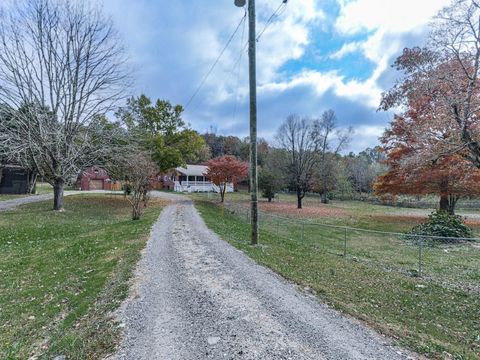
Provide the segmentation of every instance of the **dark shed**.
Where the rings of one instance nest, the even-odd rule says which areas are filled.
[[[35,185],[30,182],[34,181],[35,176],[33,174],[30,170],[14,165],[0,165],[0,194],[29,194],[33,189]]]

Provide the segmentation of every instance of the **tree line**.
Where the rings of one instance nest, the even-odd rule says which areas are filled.
[[[84,167],[103,164],[115,178],[128,180],[135,187],[132,199],[133,217],[138,218],[147,199],[149,177],[187,163],[203,163],[229,154],[244,162],[249,160],[248,138],[218,135],[212,128],[201,135],[182,120],[183,107],[164,100],[152,100],[145,95],[130,98],[121,106],[132,78],[125,52],[110,21],[97,9],[84,2],[68,2],[57,0],[33,0],[18,3],[0,11],[0,157],[3,162],[11,162],[35,171],[54,186],[54,210],[63,210],[63,189]],[[405,49],[394,64],[401,76],[393,88],[383,94],[379,110],[400,109],[381,139],[381,147],[366,150],[357,155],[345,153],[353,135],[352,129],[338,127],[335,111],[329,109],[318,117],[303,117],[292,113],[282,122],[275,137],[270,143],[263,139],[258,141],[259,183],[265,196],[271,200],[278,191],[287,190],[296,193],[298,208],[308,192],[318,193],[324,204],[334,195],[375,191],[378,196],[395,196],[399,194],[439,194],[441,209],[453,214],[458,198],[480,194],[480,128],[478,124],[480,104],[478,75],[480,67],[480,7],[474,0],[455,0],[434,19],[428,40],[423,46]]]

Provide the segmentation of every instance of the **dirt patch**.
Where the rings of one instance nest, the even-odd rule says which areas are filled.
[[[478,218],[472,218],[468,217],[465,219],[465,223],[468,225],[472,226],[476,226],[476,227],[480,226],[480,219]]]
[[[297,205],[290,203],[281,203],[283,202],[269,203],[263,202],[258,204],[261,211],[274,213],[280,215],[288,215],[289,217],[306,218],[320,218],[324,217],[333,218],[339,218],[349,216],[351,213],[348,211],[341,209],[332,207],[328,205],[323,205],[319,204],[314,206],[308,205],[305,206],[301,209],[297,209]]]
[[[379,222],[383,222],[393,224],[410,224],[413,226],[422,223],[427,220],[427,216],[419,215],[404,215],[392,214],[390,215],[373,215],[369,216],[370,218],[375,220]]]

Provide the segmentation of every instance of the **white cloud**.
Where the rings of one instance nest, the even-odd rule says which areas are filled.
[[[275,81],[279,75],[278,70],[289,61],[301,58],[310,42],[309,28],[319,20],[325,17],[316,0],[296,0],[288,2],[285,11],[281,11],[268,26],[257,43],[257,79],[258,85]],[[202,77],[209,69],[225,45],[233,30],[243,14],[243,10],[234,7],[232,1],[222,5],[222,17],[215,21],[211,16],[204,20],[193,17],[185,31],[181,34],[182,40],[189,48],[189,61],[195,64],[196,85],[200,82]],[[208,93],[204,98],[204,105],[218,105],[239,95],[245,94],[248,87],[248,71],[247,54],[245,44],[247,40],[248,24],[238,30],[237,34],[204,85],[200,95]],[[257,6],[257,35],[265,28],[266,22],[278,7],[280,2],[276,0],[261,1]],[[240,56],[242,61],[238,62]]]
[[[375,84],[373,80],[369,80],[361,82],[355,80],[345,81],[345,78],[335,71],[324,73],[318,71],[308,70],[304,70],[287,81],[269,83],[259,87],[259,92],[272,95],[299,87],[310,87],[315,90],[316,97],[322,97],[327,91],[331,91],[338,96],[353,101],[357,101],[373,108],[378,107],[380,101],[381,89]]]
[[[427,23],[431,17],[435,14],[443,7],[449,4],[451,0],[404,0],[400,1],[396,0],[355,0],[347,2],[340,0],[339,3],[341,7],[340,16],[338,17],[335,25],[338,31],[345,34],[354,34],[363,31],[370,31],[380,29],[389,32],[393,32],[400,33],[410,31]]]
[[[338,50],[330,55],[330,59],[339,60],[349,53],[360,52],[369,60],[375,64],[375,68],[370,78],[362,82],[352,81],[345,83],[341,82],[337,84],[336,93],[340,96],[345,96],[349,98],[362,98],[361,94],[365,94],[369,105],[375,108],[379,105],[381,90],[377,83],[382,74],[389,68],[392,57],[397,56],[405,45],[402,35],[415,33],[420,34],[424,32],[431,18],[443,7],[449,4],[450,0],[421,1],[415,0],[390,1],[382,0],[338,0],[340,7],[340,13],[335,22],[335,29],[342,35],[349,36],[368,32],[367,40],[347,43]]]
[[[270,24],[257,44],[257,74],[259,90],[259,131],[267,136],[276,129],[279,121],[291,111],[313,116],[329,106],[343,113],[341,120],[347,123],[358,124],[356,140],[363,146],[364,142],[377,143],[376,139],[388,120],[376,112],[383,86],[389,81],[388,70],[393,58],[406,46],[405,35],[423,33],[429,18],[450,0],[338,0],[341,9],[337,19],[327,17],[330,9],[321,7],[332,2],[320,0],[290,0],[285,11]],[[214,7],[211,0],[184,1],[144,0],[133,2],[126,0],[95,0],[103,3],[107,11],[111,15],[124,36],[138,69],[137,86],[132,92],[144,91],[151,97],[167,98],[173,102],[185,104],[222,49],[243,14],[243,10],[234,7],[232,1],[215,2]],[[191,124],[202,132],[212,124],[216,125],[226,133],[246,134],[248,119],[248,73],[247,54],[244,47],[247,35],[247,26],[241,43],[242,28],[185,114]],[[307,64],[314,63],[320,47],[313,43],[324,36],[337,36],[345,39],[345,43],[329,55],[324,53],[318,55],[317,61],[341,60],[348,54],[362,55],[376,65],[373,72],[367,80],[349,79],[342,74],[344,64],[339,61],[337,71],[327,71],[311,70],[289,68],[289,72],[281,72],[282,66],[292,60],[305,58]],[[264,0],[257,2],[257,32],[262,31],[266,21],[282,0]],[[234,67],[242,49],[243,57],[240,67]],[[359,41],[358,33],[365,36],[363,41]]]
[[[361,42],[348,42],[350,43],[345,43],[339,50],[329,55],[329,58],[332,59],[339,60],[345,57],[346,55],[354,53],[362,49],[363,47],[363,43]]]
[[[386,127],[382,126],[362,125],[355,128],[355,135],[363,137],[381,137],[384,132]]]
[[[308,22],[301,24],[300,28],[297,33],[291,28],[285,27],[288,22],[276,24],[286,29],[287,38],[298,46],[290,46],[288,41],[282,42],[276,31],[272,31],[272,37],[269,42],[273,45],[267,48],[265,52],[268,56],[262,55],[263,67],[271,70],[262,79],[259,91],[271,95],[298,87],[310,87],[314,89],[316,95],[320,97],[328,91],[332,91],[336,95],[352,101],[357,101],[374,109],[378,108],[382,90],[378,84],[379,77],[390,67],[391,58],[400,52],[404,44],[400,36],[410,32],[422,32],[428,22],[435,13],[449,2],[449,0],[426,1],[422,2],[410,0],[399,1],[363,0],[356,0],[350,1],[338,0],[341,7],[340,14],[335,21],[335,29],[342,35],[352,35],[367,31],[371,34],[363,41],[350,42],[346,43],[337,51],[329,55],[330,59],[339,60],[351,53],[360,52],[376,65],[371,77],[364,81],[354,80],[346,80],[340,70],[323,73],[315,70],[301,71],[286,80],[275,77],[277,69],[288,59],[297,59],[303,55],[305,46],[309,44]],[[288,50],[283,50],[275,56],[275,48]]]
[[[345,149],[344,153],[352,152],[357,153],[362,151],[368,147],[373,147],[379,143],[379,139],[383,134],[386,128],[382,125],[377,126],[371,125],[362,125],[360,126],[355,126],[353,130],[352,140],[349,147]],[[343,128],[344,130],[347,128]]]

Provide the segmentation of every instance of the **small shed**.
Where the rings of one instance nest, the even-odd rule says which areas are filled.
[[[28,169],[15,165],[0,165],[0,194],[29,194],[34,190],[36,177],[35,173]]]
[[[82,191],[93,190],[112,190],[112,184],[113,182],[107,172],[103,167],[99,166],[93,166],[86,169],[79,174],[77,181],[77,185]]]

